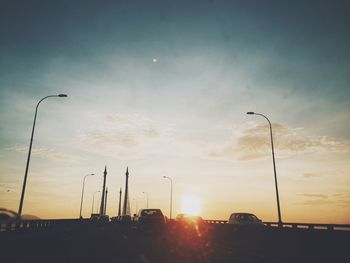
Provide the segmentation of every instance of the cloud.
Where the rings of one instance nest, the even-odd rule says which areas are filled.
[[[55,150],[42,147],[34,147],[36,148],[32,148],[31,155],[40,158],[49,160],[60,161],[77,161],[80,157],[69,154],[61,152],[59,152]],[[7,149],[13,151],[23,154],[27,154],[28,152],[28,147],[16,145]]]
[[[320,173],[306,172],[304,174],[303,172],[303,177],[306,178],[312,178],[324,176]]]
[[[144,150],[144,148],[151,148],[152,144],[156,143],[159,144],[165,141],[170,141],[172,136],[172,130],[169,125],[165,125],[152,120],[140,114],[110,114],[102,116],[96,116],[96,122],[95,127],[81,132],[79,136],[79,144],[82,149],[89,152],[104,154],[117,154],[119,150],[124,155],[136,155]]]
[[[296,195],[300,196],[309,197],[318,198],[327,199],[328,197],[328,196],[324,194],[315,193],[309,194],[311,193],[299,193]]]
[[[328,205],[330,204],[340,206],[349,206],[350,202],[349,195],[340,194],[326,195],[328,194],[318,193],[298,193],[295,195],[300,196],[305,199],[301,202],[297,202],[293,204],[298,205],[307,205],[305,206],[314,205]]]
[[[314,199],[316,200],[307,200],[303,202],[299,203],[294,203],[297,205],[312,205],[310,206],[319,205],[323,205],[334,204],[334,202],[330,200],[318,199]]]
[[[338,139],[325,136],[308,136],[301,134],[302,128],[290,128],[277,123],[272,125],[275,150],[280,158],[303,153],[320,152],[324,152],[341,153],[345,154],[350,153],[350,140],[338,140]],[[269,133],[269,128],[267,124],[252,125],[248,123],[233,139],[230,144],[220,150],[209,153],[210,157],[222,157],[231,158],[242,160],[249,160],[263,158],[271,155],[271,145]]]

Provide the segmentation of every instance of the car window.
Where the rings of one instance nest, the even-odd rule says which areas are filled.
[[[251,220],[254,221],[259,221],[259,220],[255,215],[251,215]]]
[[[141,215],[146,217],[149,216],[157,216],[162,215],[161,211],[159,210],[143,210],[141,214]]]

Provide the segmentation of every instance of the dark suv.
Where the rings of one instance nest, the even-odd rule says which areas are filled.
[[[140,228],[144,228],[163,227],[165,224],[165,218],[161,210],[159,209],[140,209],[138,213],[135,218],[135,222],[137,223]]]

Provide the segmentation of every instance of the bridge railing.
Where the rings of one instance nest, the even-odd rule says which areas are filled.
[[[3,232],[19,231],[24,230],[22,231],[29,230],[35,230],[54,227],[54,226],[74,224],[79,222],[83,222],[90,221],[87,219],[50,219],[44,220],[46,219],[42,220],[23,220],[12,222],[4,223],[0,223],[0,233]]]
[[[90,222],[90,219],[49,219],[47,220],[23,220],[14,222],[6,223],[0,223],[0,233],[3,232],[34,230],[49,228],[56,226],[61,226]],[[337,231],[350,231],[350,224],[326,224],[304,223],[283,223],[280,225],[276,222],[263,222],[267,227],[274,228],[294,229],[305,230],[314,230]],[[203,220],[209,224],[224,225],[229,222],[226,220]]]
[[[316,230],[323,230],[334,231],[338,230],[343,231],[350,231],[350,224],[327,224],[307,223],[291,223],[287,222],[280,225],[276,222],[262,222],[268,227],[276,228],[278,227],[295,229]],[[213,224],[226,224],[229,222],[226,220],[205,220],[206,223]]]
[[[306,223],[290,223],[286,222],[288,223],[283,223],[282,226],[284,228],[300,229],[313,230],[331,230],[329,231],[337,230],[350,231],[350,224],[326,224]],[[279,227],[278,223],[274,222],[264,222],[265,225],[269,227]]]

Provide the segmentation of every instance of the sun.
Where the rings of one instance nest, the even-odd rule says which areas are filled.
[[[185,195],[182,199],[182,201],[181,212],[186,214],[193,215],[199,215],[201,212],[201,203],[200,199],[196,196],[192,195]]]

